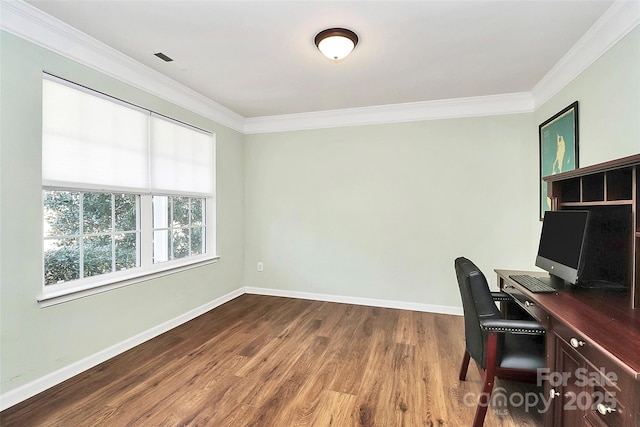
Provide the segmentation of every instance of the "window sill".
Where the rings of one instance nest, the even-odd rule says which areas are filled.
[[[113,278],[97,283],[81,285],[60,290],[48,290],[43,292],[37,299],[41,309],[47,307],[101,293],[127,286],[199,267],[217,262],[220,258],[218,255],[201,260],[182,264],[171,264],[160,270],[156,270],[152,272],[144,272],[117,278]]]

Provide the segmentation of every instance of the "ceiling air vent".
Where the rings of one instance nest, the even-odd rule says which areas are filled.
[[[156,52],[158,53],[154,53],[155,56],[161,59],[166,62],[172,62],[173,60],[173,59],[161,52]]]

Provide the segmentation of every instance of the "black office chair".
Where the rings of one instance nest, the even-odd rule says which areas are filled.
[[[477,364],[483,379],[483,385],[475,415],[473,427],[481,427],[484,421],[495,379],[496,378],[532,383],[537,382],[537,368],[545,368],[545,348],[544,337],[545,331],[539,323],[532,320],[504,319],[494,301],[511,301],[511,296],[501,292],[491,292],[485,277],[478,267],[468,259],[461,257],[455,260],[455,269],[462,299],[464,314],[466,347],[459,376],[460,381],[465,381],[470,359],[471,357]]]

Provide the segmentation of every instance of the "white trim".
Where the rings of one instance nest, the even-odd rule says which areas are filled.
[[[40,308],[44,308],[66,302],[109,291],[150,280],[199,267],[217,262],[221,257],[204,255],[195,259],[190,257],[151,265],[146,268],[142,267],[88,278],[96,280],[83,280],[81,285],[74,285],[74,281],[68,283],[71,286],[60,289],[62,285],[44,285],[44,290],[37,298]]]
[[[373,124],[533,112],[559,91],[640,23],[640,2],[633,0],[618,0],[609,9],[559,62],[546,74],[530,92],[470,98],[454,99],[284,115],[246,118],[81,32],[21,0],[0,1],[0,26],[3,30],[120,80],[242,133],[249,134]]]
[[[42,190],[61,191],[90,192],[124,193],[137,195],[166,196],[179,196],[197,198],[205,198],[214,201],[216,196],[215,192],[205,193],[207,192],[185,191],[181,190],[151,189],[147,186],[143,188],[129,187],[113,185],[96,184],[79,182],[63,181],[48,179],[42,179]],[[212,184],[212,190],[215,191],[215,184]],[[211,163],[215,166],[215,157]],[[215,147],[213,147],[214,155],[215,156]]]
[[[237,131],[241,131],[244,123],[244,117],[120,52],[21,0],[0,1],[0,27],[6,31],[40,46],[157,96],[208,118]]]
[[[99,364],[128,350],[189,321],[243,294],[243,287],[229,293],[176,317],[151,328],[112,346],[30,382],[0,395],[0,411],[4,410],[58,384]]]
[[[545,103],[573,80],[632,30],[640,23],[640,1],[617,0],[604,14],[539,82],[531,91],[535,104],[536,109]]]
[[[534,101],[529,93],[514,93],[509,94],[430,101],[324,111],[318,112],[259,117],[245,119],[244,134],[265,133],[350,126],[457,118],[534,112]]]
[[[292,298],[341,303],[359,305],[415,311],[462,316],[463,312],[461,307],[418,303],[367,298],[314,293],[267,288],[244,286],[245,293],[250,294],[285,297]]]

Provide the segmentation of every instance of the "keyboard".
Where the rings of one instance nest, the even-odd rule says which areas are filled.
[[[551,286],[535,277],[527,275],[509,275],[510,278],[530,291],[534,293],[541,293],[556,292],[557,290]]]

